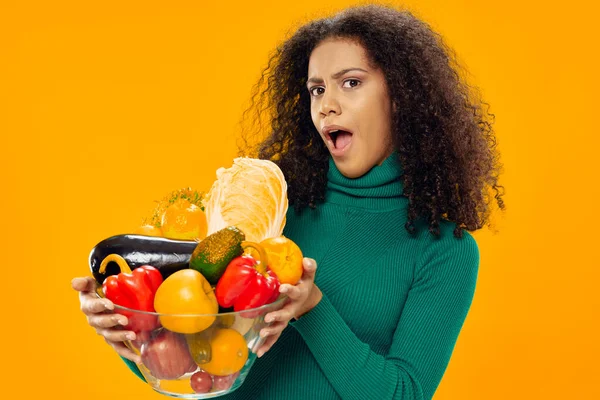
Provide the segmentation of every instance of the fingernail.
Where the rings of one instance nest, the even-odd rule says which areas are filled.
[[[261,358],[264,353],[264,351],[260,351],[257,353],[257,357],[260,358]]]
[[[265,318],[265,322],[268,323],[272,322],[273,318],[274,317],[268,316],[266,317]]]
[[[109,310],[113,310],[114,308],[114,306],[112,304],[108,303],[104,303],[105,309]]]
[[[136,336],[134,333],[128,333],[127,335],[126,333],[126,338],[129,340],[135,340]]]
[[[263,329],[260,333],[260,335],[262,338],[266,338],[264,337],[268,336],[268,332],[264,330]]]
[[[286,293],[288,290],[289,289],[285,286],[281,286],[280,289],[280,293]]]

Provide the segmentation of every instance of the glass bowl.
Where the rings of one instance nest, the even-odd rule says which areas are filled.
[[[128,318],[128,325],[122,328],[127,330],[129,326],[143,326],[146,330],[136,332],[136,340],[124,342],[132,350],[142,358],[138,367],[148,383],[155,391],[168,396],[187,399],[202,399],[218,397],[236,390],[244,381],[256,358],[255,352],[265,340],[259,336],[260,330],[270,325],[263,320],[267,313],[283,308],[288,297],[281,295],[275,302],[256,308],[238,312],[227,312],[216,314],[164,314],[134,310],[115,304],[114,312],[124,315]],[[188,333],[191,326],[201,330],[194,333]]]

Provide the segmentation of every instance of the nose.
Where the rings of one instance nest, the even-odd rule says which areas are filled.
[[[319,108],[320,113],[326,116],[333,112],[334,113],[339,115],[341,112],[341,108],[339,103],[335,95],[332,90],[326,90],[324,94],[323,94],[321,98],[320,109]]]

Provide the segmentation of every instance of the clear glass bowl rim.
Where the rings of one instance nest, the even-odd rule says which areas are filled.
[[[185,317],[189,318],[194,317],[215,317],[231,315],[235,316],[238,315],[243,317],[243,314],[247,314],[271,308],[275,305],[283,304],[288,299],[287,295],[281,294],[275,301],[255,308],[239,311],[235,311],[212,314],[181,314],[161,313],[138,310],[119,305],[113,302],[114,310],[122,310],[133,314],[150,315],[159,317],[163,316],[172,317]],[[99,295],[97,294],[98,298],[104,298]]]

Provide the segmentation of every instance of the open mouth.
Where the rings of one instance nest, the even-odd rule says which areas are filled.
[[[347,131],[341,130],[333,130],[328,133],[328,135],[333,144],[334,149],[342,149],[349,145],[352,139],[352,133]]]

